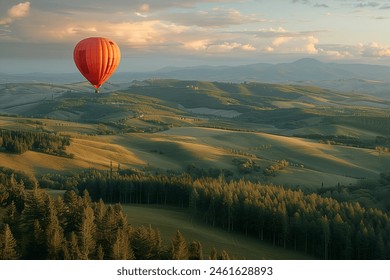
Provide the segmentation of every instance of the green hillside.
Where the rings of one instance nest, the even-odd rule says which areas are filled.
[[[1,90],[0,126],[7,129],[53,132],[72,136],[71,144],[67,149],[69,154],[75,155],[73,159],[62,159],[53,164],[47,156],[31,152],[21,155],[0,154],[3,165],[32,172],[75,169],[89,167],[104,169],[112,162],[127,168],[151,168],[162,170],[192,171],[196,173],[223,172],[237,178],[266,181],[284,185],[311,188],[353,184],[360,179],[375,179],[382,172],[386,172],[389,161],[389,152],[384,152],[390,145],[390,120],[386,101],[369,95],[339,92],[306,86],[248,83],[235,84],[231,83],[153,79],[111,86],[103,94],[95,94],[86,88],[86,84],[62,85],[32,84],[9,84]],[[270,176],[265,176],[266,170],[282,160],[288,161],[288,166]]]

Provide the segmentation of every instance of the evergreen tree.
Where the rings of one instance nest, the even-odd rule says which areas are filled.
[[[103,247],[105,252],[110,252],[111,246],[116,239],[116,233],[118,226],[115,211],[112,205],[109,205],[106,211],[99,229],[101,236],[102,240],[102,243],[101,243]]]
[[[148,228],[144,226],[140,226],[140,227],[134,230],[131,235],[131,244],[134,255],[136,259],[157,259],[160,252],[160,246],[161,238],[159,237],[156,238],[154,230],[150,227]]]
[[[4,229],[2,234],[0,234],[0,259],[5,260],[15,260],[19,258],[19,254],[17,251],[17,243],[14,237],[8,224],[5,224]]]
[[[149,229],[149,234],[152,241],[153,247],[152,255],[152,259],[159,259],[163,257],[163,250],[164,252],[163,246],[163,242],[161,236],[161,234],[158,228],[153,228],[150,224]]]
[[[73,260],[83,260],[87,259],[85,254],[81,254],[78,243],[78,238],[76,233],[75,232],[71,232],[67,240],[63,244],[64,259]]]
[[[198,241],[192,241],[190,245],[189,246],[188,253],[189,251],[189,260],[202,260],[203,258],[203,251],[201,243]]]
[[[172,260],[187,260],[188,258],[188,250],[187,243],[184,237],[179,230],[178,230],[172,240],[171,257]]]
[[[99,260],[103,260],[104,258],[104,250],[101,244],[99,244],[96,251],[96,259]]]
[[[45,259],[47,256],[47,248],[45,238],[45,233],[41,226],[41,225],[38,219],[37,218],[34,222],[33,233],[33,237],[26,251],[27,251],[29,257],[26,258],[33,259]]]
[[[221,260],[231,260],[231,258],[229,254],[224,250],[223,251],[222,249],[221,254],[219,258]]]
[[[17,211],[16,207],[13,201],[12,201],[10,205],[8,205],[5,209],[5,215],[2,216],[2,221],[0,219],[0,225],[3,221],[4,224],[8,224],[14,233],[15,235],[15,231],[17,236],[21,234],[19,234],[19,229],[18,225],[20,217],[20,215]]]
[[[83,206],[83,202],[82,198],[77,195],[75,191],[71,190],[70,191],[66,191],[64,195],[64,205],[65,203],[64,212],[60,216],[66,220],[65,224],[64,225],[64,231],[65,233],[69,233],[73,231],[76,232],[80,231],[79,226],[80,228],[82,218]]]
[[[45,192],[37,187],[35,187],[31,191],[27,193],[24,208],[22,215],[22,221],[21,226],[26,234],[31,234],[31,230],[33,227],[35,220],[43,220],[46,216],[46,202],[49,196]]]
[[[115,240],[112,245],[111,249],[111,253],[110,255],[111,259],[116,260],[129,260],[134,259],[134,255],[129,243],[129,238],[128,233],[126,229],[121,228],[116,232],[116,236]]]
[[[48,206],[49,210],[48,217],[47,226],[45,230],[46,242],[48,253],[48,259],[61,259],[63,255],[62,256],[62,251],[64,239],[63,234],[63,230],[59,222],[56,213],[56,209],[52,208],[54,204],[51,199],[49,199]]]
[[[23,180],[21,178],[19,183],[16,179],[14,175],[15,174],[12,174],[9,180],[9,186],[8,191],[10,196],[10,200],[14,203],[19,213],[23,211],[26,198],[26,194]]]
[[[4,206],[8,205],[8,199],[10,195],[6,187],[6,186],[1,183],[0,184],[0,207],[4,207]]]
[[[89,206],[85,207],[87,208],[83,208],[81,224],[79,228],[80,252],[82,256],[82,259],[89,259],[92,254],[93,256],[96,243],[96,227],[94,219],[94,214],[93,209]]]
[[[209,260],[217,260],[217,250],[214,248],[213,247],[210,253]]]

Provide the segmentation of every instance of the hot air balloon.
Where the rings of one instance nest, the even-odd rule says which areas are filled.
[[[81,40],[75,47],[73,55],[74,61],[78,69],[81,73],[95,88],[96,94],[101,85],[108,80],[113,73],[114,73],[120,62],[120,50],[117,44],[113,41],[109,39],[100,37],[92,37]]]

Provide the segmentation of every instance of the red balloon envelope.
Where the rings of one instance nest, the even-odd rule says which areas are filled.
[[[75,64],[83,76],[96,88],[96,92],[103,83],[108,80],[115,71],[120,62],[120,49],[116,43],[106,38],[98,37],[90,37],[92,38],[87,38],[81,41],[75,46],[73,55]]]

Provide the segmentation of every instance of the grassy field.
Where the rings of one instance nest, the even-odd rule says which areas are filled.
[[[347,185],[356,183],[359,178],[374,179],[390,165],[390,153],[379,153],[373,149],[361,148],[338,145],[331,145],[308,139],[260,132],[251,132],[195,127],[197,126],[178,127],[156,133],[127,133],[112,135],[96,135],[99,125],[41,119],[36,119],[0,117],[0,123],[3,128],[29,130],[35,130],[37,126],[44,131],[57,131],[61,134],[72,136],[71,144],[67,149],[67,154],[72,154],[74,158],[63,158],[30,151],[20,155],[0,153],[0,161],[2,166],[30,173],[40,173],[75,170],[89,168],[108,169],[111,163],[116,167],[119,163],[122,168],[145,168],[184,170],[187,166],[192,165],[205,169],[213,168],[231,170],[235,176],[244,176],[239,171],[234,163],[235,159],[248,160],[252,161],[260,167],[260,171],[244,175],[253,178],[261,178],[262,170],[280,160],[285,160],[289,161],[289,166],[274,177],[266,178],[267,182],[290,186],[299,186],[307,188],[317,188],[323,186]]]
[[[312,259],[312,257],[303,253],[277,247],[254,238],[245,236],[241,234],[229,233],[218,228],[214,228],[192,218],[190,213],[186,209],[169,207],[171,208],[166,208],[157,206],[137,205],[124,204],[122,207],[124,213],[127,217],[130,224],[136,227],[141,226],[152,226],[159,229],[164,244],[170,244],[170,241],[178,229],[182,233],[188,243],[195,240],[200,241],[203,247],[204,258],[208,257],[213,247],[220,253],[223,249],[236,259],[270,259],[274,260],[293,259]],[[45,191],[53,197],[62,196],[65,191],[61,190],[44,189]]]
[[[174,137],[182,136],[193,137],[191,140],[197,143],[206,143],[211,146],[224,150],[226,154],[237,154],[239,150],[243,154],[253,155],[262,167],[273,162],[284,159],[290,162],[290,166],[278,178],[270,179],[277,183],[284,184],[290,183],[307,186],[312,185],[319,186],[323,183],[326,185],[347,184],[355,182],[359,178],[376,178],[380,172],[386,171],[386,166],[390,165],[390,153],[379,155],[375,150],[342,146],[329,145],[306,139],[276,135],[265,133],[239,132],[214,129],[196,128],[175,128],[168,131],[160,133]],[[213,153],[210,149],[209,155]]]
[[[130,223],[136,226],[145,225],[145,226],[152,225],[160,230],[164,243],[169,243],[171,239],[178,229],[182,232],[188,242],[195,240],[202,242],[204,256],[206,258],[214,246],[219,253],[221,250],[225,250],[234,257],[238,259],[311,259],[311,257],[304,254],[274,246],[264,242],[238,234],[231,233],[205,225],[199,222],[192,220],[190,215],[185,210],[176,208],[169,209],[130,205],[122,205],[124,213],[126,214]]]

